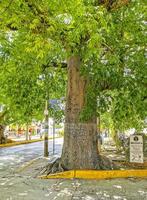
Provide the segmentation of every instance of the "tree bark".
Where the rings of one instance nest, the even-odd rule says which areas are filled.
[[[97,123],[96,116],[91,116],[91,119],[86,122],[80,122],[79,117],[80,113],[84,107],[85,101],[85,97],[86,87],[88,83],[80,74],[80,59],[77,55],[69,58],[68,63],[68,76],[67,95],[66,104],[65,119],[64,142],[61,159],[61,164],[63,168],[68,170],[73,169],[100,169],[99,162],[99,158],[97,146]]]
[[[121,149],[121,143],[119,139],[117,130],[115,129],[113,129],[112,132],[112,137],[115,143],[117,151],[119,152]]]
[[[97,119],[97,126],[98,140],[98,145],[97,146],[99,154],[101,151],[102,140],[100,140],[101,138],[101,128],[100,115],[99,116]]]
[[[6,143],[6,139],[4,135],[4,131],[5,127],[2,125],[0,125],[0,144]]]

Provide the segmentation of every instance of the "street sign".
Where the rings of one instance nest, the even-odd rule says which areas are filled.
[[[61,98],[63,99],[50,99],[49,102],[49,106],[55,110],[65,110],[65,103],[62,101],[65,99]]]
[[[137,163],[143,163],[143,139],[141,135],[133,135],[131,136],[130,137],[130,162]]]

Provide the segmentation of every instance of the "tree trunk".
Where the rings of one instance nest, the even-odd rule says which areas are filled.
[[[100,167],[99,162],[99,158],[97,146],[97,123],[96,116],[91,116],[91,119],[87,122],[80,122],[79,117],[79,115],[82,110],[84,106],[84,101],[87,83],[87,81],[81,76],[80,75],[80,58],[75,56],[72,56],[68,61],[68,78],[67,95],[65,119],[64,142],[61,159],[61,164],[63,168],[68,170],[71,169],[99,169]]]
[[[100,118],[100,114],[99,117],[97,119],[97,126],[98,140],[98,145],[97,146],[99,154],[101,151],[102,140],[101,139],[101,129],[100,125],[101,127]]]
[[[29,139],[29,124],[27,122],[26,127],[26,132],[25,137],[26,135],[26,141],[30,140]]]
[[[121,143],[119,139],[117,130],[114,129],[110,132],[112,132],[112,136],[114,143],[115,141],[116,148],[118,152],[121,150]]]
[[[4,131],[5,127],[2,125],[0,125],[0,144],[6,143],[6,139],[4,135]]]
[[[68,80],[66,100],[65,119],[64,137],[64,141],[61,158],[52,163],[47,165],[41,172],[41,174],[45,174],[47,175],[51,173],[55,173],[60,171],[78,169],[113,169],[114,165],[110,161],[109,159],[103,156],[99,155],[98,149],[97,147],[98,143],[97,136],[97,119],[94,113],[88,121],[80,122],[80,114],[84,107],[86,103],[85,101],[86,89],[88,85],[88,81],[80,75],[80,59],[77,55],[69,58],[68,63]],[[90,101],[92,100],[96,105],[96,99],[91,98]],[[95,109],[96,111],[96,106]]]

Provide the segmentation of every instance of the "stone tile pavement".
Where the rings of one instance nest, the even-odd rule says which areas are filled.
[[[133,178],[123,179],[118,179],[96,180],[85,180],[71,179],[73,180],[57,179],[53,180],[49,179],[45,180],[36,178],[37,175],[42,166],[49,162],[45,159],[41,158],[26,167],[22,171],[16,170],[11,173],[9,172],[6,174],[0,174],[0,200],[60,200],[147,200],[147,179],[137,179]]]

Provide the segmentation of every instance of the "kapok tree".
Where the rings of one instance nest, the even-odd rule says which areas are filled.
[[[138,22],[143,20],[144,15],[140,15],[139,8],[144,12],[143,2],[139,1],[136,3],[130,3],[126,0],[114,1],[103,1],[83,0],[57,1],[15,0],[17,1],[9,3],[6,0],[2,5],[2,15],[1,22],[4,32],[8,34],[9,30],[15,32],[10,42],[12,47],[11,52],[15,52],[15,56],[11,55],[18,59],[19,63],[26,58],[38,63],[38,65],[48,67],[61,67],[67,63],[67,73],[68,79],[66,95],[65,124],[65,130],[63,150],[59,165],[63,169],[89,169],[112,168],[106,164],[100,155],[97,149],[97,117],[101,112],[105,112],[113,100],[113,96],[111,92],[116,90],[119,91],[125,88],[130,95],[130,89],[131,81],[128,81],[128,77],[124,76],[126,67],[125,62],[125,57],[128,51],[132,48],[134,41],[138,41],[138,38],[133,36],[137,34],[134,32],[139,26]],[[144,48],[141,42],[141,51],[137,54],[141,55]],[[137,19],[137,22],[130,28],[130,24]],[[137,71],[137,69],[132,69],[139,74],[143,73]],[[97,106],[102,108],[97,113]],[[127,23],[127,18],[133,20]],[[143,33],[138,28],[136,32]],[[134,83],[138,83],[135,76]],[[21,49],[22,54],[19,54],[19,49]]]

